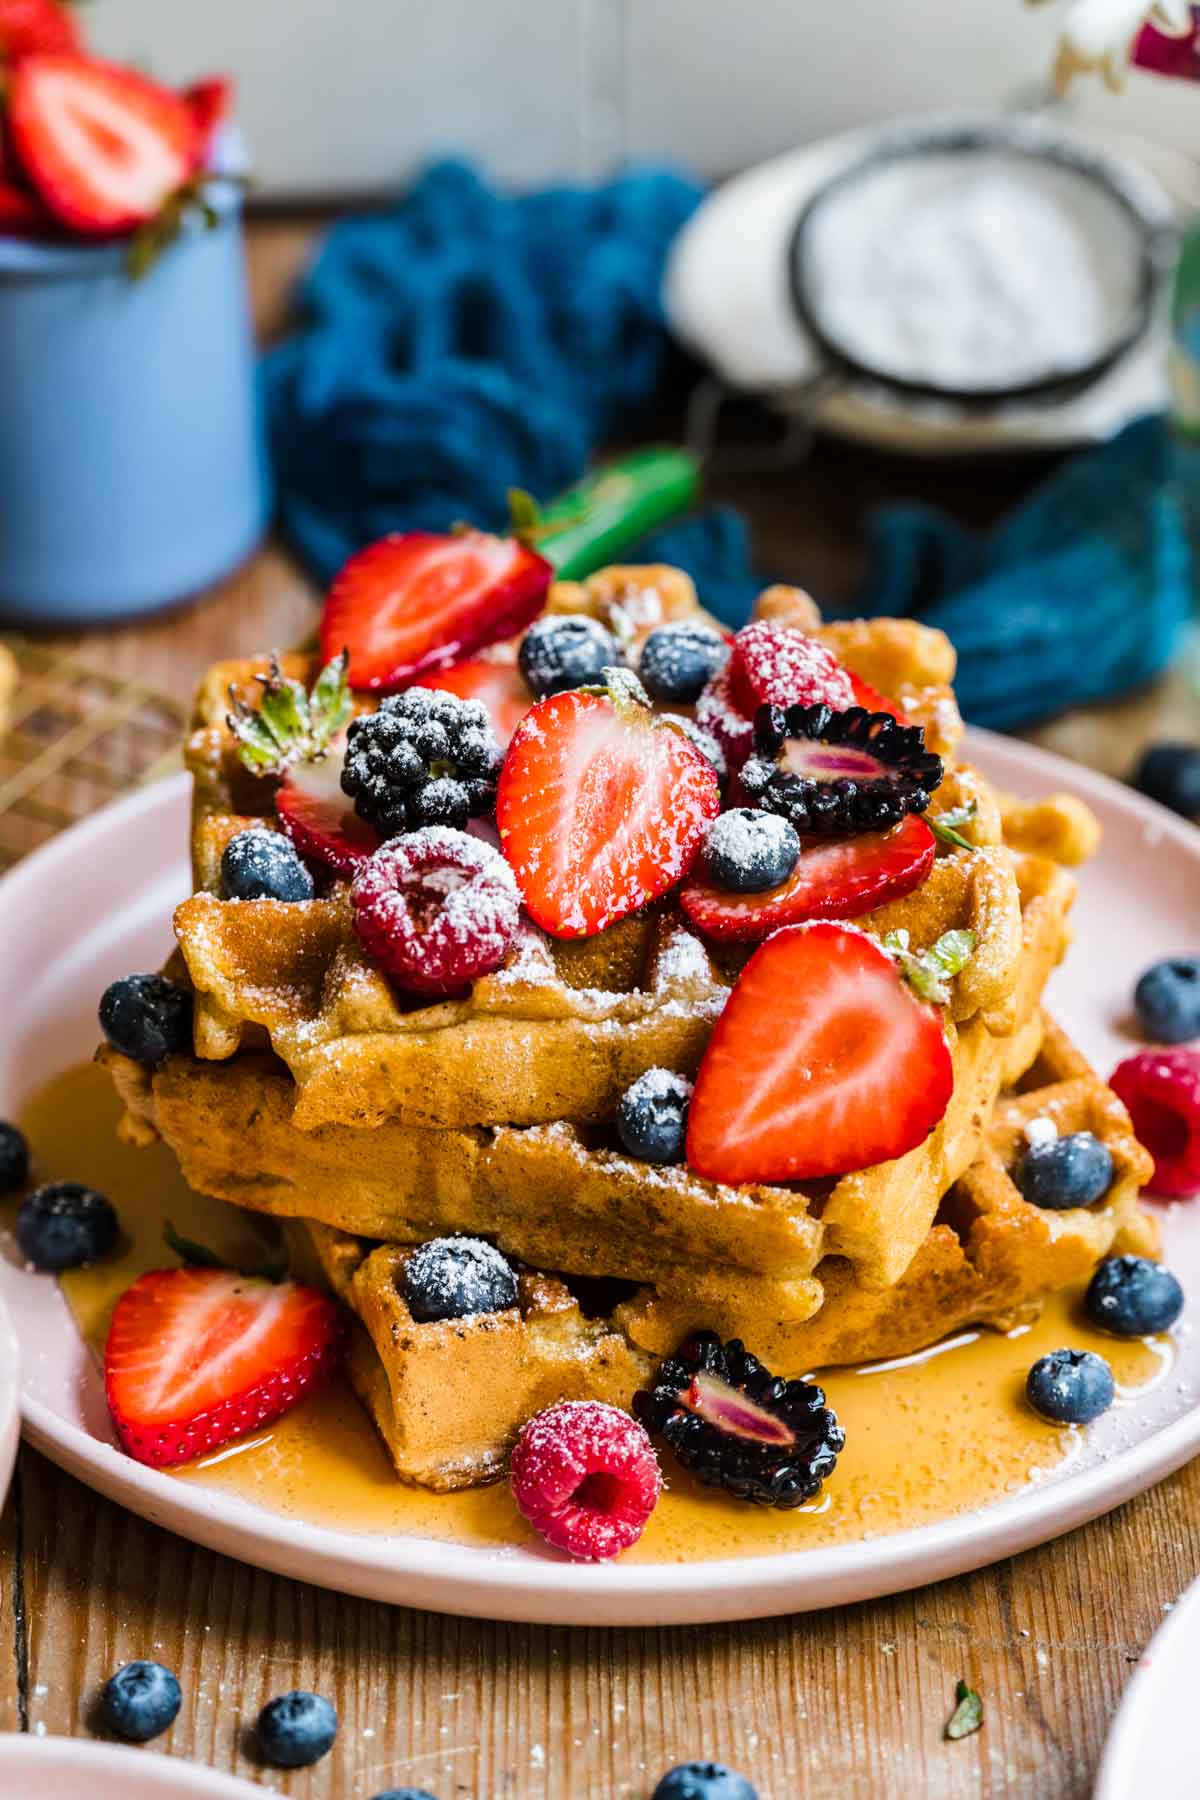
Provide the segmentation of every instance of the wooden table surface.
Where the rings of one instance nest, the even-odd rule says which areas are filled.
[[[88,1732],[99,1684],[123,1660],[153,1656],[179,1672],[185,1698],[179,1720],[157,1748],[210,1763],[294,1796],[366,1798],[389,1786],[416,1785],[445,1800],[642,1800],[666,1766],[704,1753],[725,1760],[755,1780],[762,1800],[999,1796],[1057,1800],[1088,1795],[1108,1723],[1142,1646],[1200,1567],[1200,1463],[1067,1539],[966,1578],[872,1604],[773,1622],[683,1630],[606,1631],[490,1625],[369,1604],[258,1572],[170,1536],[92,1494],[26,1448],[0,1529],[0,1728],[59,1734]],[[849,595],[861,568],[862,518],[882,498],[936,498],[969,523],[987,523],[1023,492],[1038,472],[1027,465],[914,467],[825,445],[806,467],[763,480],[720,483],[718,491],[751,514],[763,563],[820,592]],[[272,544],[210,597],[168,617],[75,641],[94,660],[186,696],[200,670],[215,658],[297,640],[315,620],[314,591],[283,550]],[[1115,706],[1073,715],[1029,735],[1114,773],[1126,770],[1143,742],[1166,735],[1196,735],[1195,702],[1177,679]],[[308,1686],[334,1699],[342,1724],[333,1753],[313,1770],[286,1776],[258,1765],[244,1731],[269,1696]],[[290,283],[312,240],[311,221],[260,221],[249,245],[256,317],[264,337],[282,328]],[[941,1735],[961,1675],[983,1694],[986,1724],[976,1736],[950,1744]]]

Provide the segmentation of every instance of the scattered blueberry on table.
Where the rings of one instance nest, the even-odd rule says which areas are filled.
[[[138,1660],[124,1665],[106,1681],[101,1698],[101,1710],[105,1723],[114,1733],[131,1742],[144,1743],[165,1732],[174,1721],[180,1709],[182,1696],[179,1682],[173,1673],[157,1662]]]
[[[1184,956],[1164,960],[1146,969],[1135,987],[1134,1001],[1139,1023],[1145,1036],[1155,1042],[1174,1045],[1187,1042],[1200,1036],[1200,956]]]
[[[426,1790],[406,1787],[385,1790],[373,1796],[371,1800],[437,1800],[436,1796],[431,1794]]]
[[[120,1053],[140,1063],[156,1065],[172,1053],[190,1049],[192,1034],[192,997],[174,983],[159,974],[133,974],[113,982],[104,993],[99,1006],[99,1023],[109,1044]]]
[[[757,1791],[745,1777],[720,1763],[704,1761],[694,1761],[674,1767],[664,1775],[654,1790],[653,1800],[758,1800]]]
[[[1132,783],[1139,791],[1185,817],[1194,818],[1200,815],[1200,745],[1177,742],[1165,742],[1148,747],[1132,774]]]
[[[404,1272],[404,1299],[414,1320],[421,1323],[499,1312],[515,1307],[518,1302],[518,1285],[515,1271],[499,1251],[482,1239],[467,1237],[441,1237],[420,1245],[409,1257]]]
[[[1127,1253],[1102,1262],[1094,1274],[1084,1297],[1084,1310],[1089,1322],[1098,1328],[1115,1336],[1138,1337],[1167,1330],[1175,1323],[1183,1308],[1185,1296],[1178,1279],[1159,1262]]]
[[[1030,1404],[1040,1416],[1056,1424],[1088,1424],[1100,1416],[1111,1406],[1115,1393],[1115,1385],[1109,1364],[1094,1352],[1060,1349],[1041,1358],[1028,1370],[1026,1394]]]
[[[1103,1197],[1111,1185],[1114,1174],[1113,1158],[1106,1145],[1091,1132],[1081,1131],[1064,1136],[1030,1143],[1013,1171],[1016,1184],[1027,1202],[1044,1209],[1060,1210],[1090,1206]]]
[[[14,1192],[27,1181],[29,1170],[29,1153],[27,1141],[21,1131],[11,1123],[0,1121],[0,1196]]]
[[[38,1187],[22,1201],[17,1214],[16,1236],[25,1260],[41,1271],[56,1272],[92,1264],[109,1252],[116,1239],[118,1227],[117,1215],[107,1197],[77,1182],[63,1181]]]
[[[315,891],[313,877],[290,841],[280,833],[262,828],[251,828],[238,833],[227,844],[221,858],[221,887],[224,898],[243,900],[272,899],[285,902],[297,902],[313,899]]]
[[[616,1114],[617,1132],[624,1149],[639,1160],[660,1164],[678,1164],[684,1157],[688,1109],[693,1086],[686,1079],[666,1069],[653,1068],[634,1081],[621,1097]]]
[[[259,1747],[265,1759],[276,1767],[291,1768],[306,1767],[316,1762],[329,1751],[337,1734],[337,1716],[335,1708],[326,1698],[304,1690],[295,1690],[270,1700],[263,1708],[257,1722],[256,1730]]]

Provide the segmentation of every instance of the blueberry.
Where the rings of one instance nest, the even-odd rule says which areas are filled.
[[[1113,1401],[1115,1390],[1111,1369],[1104,1359],[1092,1352],[1060,1349],[1041,1358],[1030,1368],[1026,1383],[1026,1395],[1031,1406],[1043,1417],[1054,1423],[1069,1424],[1088,1424],[1106,1411]]]
[[[1090,1322],[1102,1330],[1119,1337],[1136,1337],[1167,1330],[1178,1318],[1184,1304],[1183,1289],[1174,1275],[1160,1263],[1127,1253],[1102,1262],[1093,1276],[1084,1298],[1084,1311]]]
[[[1200,1036],[1200,957],[1191,956],[1165,960],[1150,967],[1140,978],[1135,989],[1135,1007],[1142,1030],[1149,1039],[1164,1044],[1181,1044]]]
[[[616,1127],[621,1143],[630,1155],[640,1160],[662,1164],[679,1163],[684,1157],[687,1117],[692,1088],[690,1082],[666,1069],[652,1068],[633,1082],[619,1100],[616,1116]]]
[[[161,1062],[167,1055],[191,1048],[192,1004],[191,995],[159,974],[140,974],[123,977],[109,985],[100,1001],[99,1020],[106,1039],[114,1049],[136,1061],[152,1065]]]
[[[318,1761],[331,1747],[337,1734],[337,1714],[332,1704],[323,1697],[304,1690],[296,1690],[271,1699],[260,1712],[256,1728],[259,1746],[266,1760],[276,1766],[286,1768],[306,1767]]]
[[[12,1193],[24,1184],[28,1177],[29,1169],[29,1154],[27,1142],[19,1129],[9,1122],[0,1121],[0,1195]]]
[[[1046,1142],[1031,1143],[1014,1171],[1016,1184],[1027,1201],[1043,1209],[1058,1210],[1089,1206],[1101,1198],[1110,1188],[1114,1174],[1113,1158],[1107,1147],[1090,1132],[1081,1131]]]
[[[313,878],[290,841],[282,834],[259,827],[240,832],[227,843],[221,859],[221,885],[224,898],[241,900],[271,899],[288,902],[312,899],[315,891]]]
[[[373,1796],[371,1800],[436,1800],[436,1798],[426,1790],[420,1790],[409,1787],[403,1788],[391,1788]]]
[[[1200,817],[1200,745],[1177,742],[1167,742],[1151,746],[1143,755],[1133,774],[1133,785],[1159,803],[1188,818]]]
[[[708,1761],[693,1761],[671,1769],[660,1780],[654,1791],[653,1800],[758,1800],[757,1791],[746,1778],[722,1764]]]
[[[599,682],[605,667],[618,665],[622,659],[615,639],[600,623],[584,615],[546,615],[532,623],[521,642],[519,656],[520,669],[531,690],[539,697]]]
[[[76,1182],[62,1181],[37,1188],[23,1200],[17,1213],[16,1236],[25,1259],[39,1270],[54,1272],[91,1264],[107,1253],[115,1242],[118,1226],[116,1213],[107,1197]]]
[[[729,656],[729,649],[721,634],[709,626],[689,621],[681,621],[661,626],[650,633],[643,646],[639,662],[639,676],[651,699],[674,704],[691,704],[696,700],[712,676],[723,667]]]
[[[518,1283],[514,1270],[499,1251],[483,1240],[467,1237],[444,1237],[424,1242],[410,1255],[404,1273],[404,1297],[413,1318],[418,1322],[455,1319],[478,1314],[490,1314],[516,1307],[518,1300]]]
[[[107,1680],[102,1691],[101,1706],[104,1721],[114,1733],[131,1742],[145,1742],[166,1731],[178,1715],[181,1704],[180,1684],[173,1673],[157,1662],[140,1660],[125,1664]]]
[[[736,892],[761,892],[778,886],[787,880],[794,870],[801,851],[800,838],[792,825],[778,814],[743,808],[735,808],[719,816],[710,828],[704,842],[703,855],[710,876],[719,887]]]

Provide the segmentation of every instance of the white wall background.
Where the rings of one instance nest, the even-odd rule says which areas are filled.
[[[386,190],[429,154],[456,149],[481,159],[499,176],[516,181],[597,173],[625,154],[673,159],[706,173],[721,173],[842,126],[911,110],[960,105],[1005,105],[1036,87],[1049,68],[1061,4],[1028,9],[1018,0],[202,0],[94,0],[85,15],[96,46],[180,82],[212,68],[234,71],[261,192],[285,196]],[[1200,89],[1134,76],[1126,95],[1114,101],[1093,82],[1076,89],[1079,114],[1157,135],[1200,154]]]

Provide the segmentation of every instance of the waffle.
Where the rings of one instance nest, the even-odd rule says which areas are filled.
[[[1039,1046],[1034,1061],[996,1108],[980,1153],[951,1191],[902,1280],[886,1291],[862,1288],[842,1259],[830,1256],[820,1267],[825,1297],[820,1312],[802,1324],[779,1323],[766,1303],[744,1339],[779,1373],[796,1377],[819,1367],[884,1359],[920,1349],[967,1325],[1008,1327],[1034,1317],[1049,1294],[1086,1278],[1099,1260],[1111,1252],[1157,1253],[1157,1228],[1138,1205],[1137,1192],[1151,1167],[1122,1107],[1057,1026],[1038,1017],[1031,1024]],[[598,1316],[589,1316],[581,1297],[558,1277],[521,1271],[518,1308],[504,1313],[430,1324],[414,1323],[399,1290],[407,1250],[364,1240],[320,1224],[292,1220],[286,1228],[299,1272],[324,1280],[356,1315],[349,1365],[351,1380],[385,1440],[400,1478],[442,1490],[496,1479],[519,1427],[533,1412],[559,1398],[599,1398],[628,1408],[658,1355],[674,1347],[689,1330],[704,1324],[724,1332],[730,1323],[718,1308],[691,1310],[647,1289]],[[1091,1208],[1048,1213],[1025,1202],[1008,1173],[1033,1118],[1051,1118],[1062,1131],[1089,1129],[1107,1143],[1116,1176],[1108,1194]]]
[[[172,1146],[190,1183],[202,1192],[278,1216],[311,1218],[359,1236],[407,1244],[452,1232],[486,1235],[511,1256],[535,1266],[656,1285],[691,1305],[703,1302],[739,1319],[748,1276],[768,1285],[775,1316],[797,1322],[818,1312],[824,1292],[816,1269],[823,1257],[841,1256],[867,1286],[888,1286],[900,1278],[924,1238],[942,1195],[973,1159],[1002,1081],[1037,1053],[1030,1031],[1047,977],[1065,950],[1074,880],[1051,862],[999,850],[1018,893],[1018,980],[1003,1007],[1007,1036],[996,1035],[983,1014],[947,1027],[955,1070],[954,1093],[944,1116],[928,1139],[900,1158],[807,1191],[795,1185],[727,1187],[705,1181],[686,1168],[634,1162],[614,1148],[609,1130],[558,1121],[548,1126],[426,1130],[389,1120],[369,1132],[334,1123],[307,1132],[295,1129],[293,1079],[276,1059],[247,1052],[219,1064],[175,1056],[153,1073],[105,1048],[99,1054],[115,1076],[134,1132],[156,1132]],[[947,882],[929,882],[910,910],[885,907],[869,921],[911,919],[917,945],[938,935],[921,924],[927,908],[944,930],[948,893],[965,906],[964,865],[988,866],[984,852],[946,858]]]
[[[302,908],[272,901],[230,902],[219,898],[219,858],[230,837],[253,823],[272,823],[272,784],[245,771],[225,719],[230,687],[250,698],[267,659],[217,665],[201,684],[186,758],[195,778],[193,862],[198,891],[175,914],[176,936],[196,995],[195,1052],[202,1061],[222,1061],[267,1046],[285,1063],[294,1083],[292,1120],[302,1131],[330,1125],[379,1128],[386,1121],[438,1129],[596,1121],[610,1117],[621,1092],[649,1066],[693,1074],[735,972],[666,912],[644,914],[585,942],[553,941],[529,925],[505,968],[474,983],[468,997],[423,1005],[400,998],[358,947],[344,885]],[[962,729],[950,685],[955,656],[944,635],[911,621],[887,620],[818,626],[812,602],[797,589],[774,588],[761,597],[760,613],[815,628],[847,665],[904,705],[949,764],[932,813],[971,802],[975,809],[970,832],[980,851],[943,856],[922,890],[878,915],[880,930],[906,926],[919,944],[956,925],[976,932],[977,952],[955,986],[951,1016],[960,1026],[979,1014],[992,1032],[1010,1032],[1021,957],[1020,899],[996,801],[976,772],[952,763]],[[652,567],[606,569],[582,584],[558,584],[550,591],[552,609],[590,611],[634,639],[665,618],[702,616],[690,581],[677,570]],[[285,658],[286,672],[306,682],[316,673],[311,657]]]

